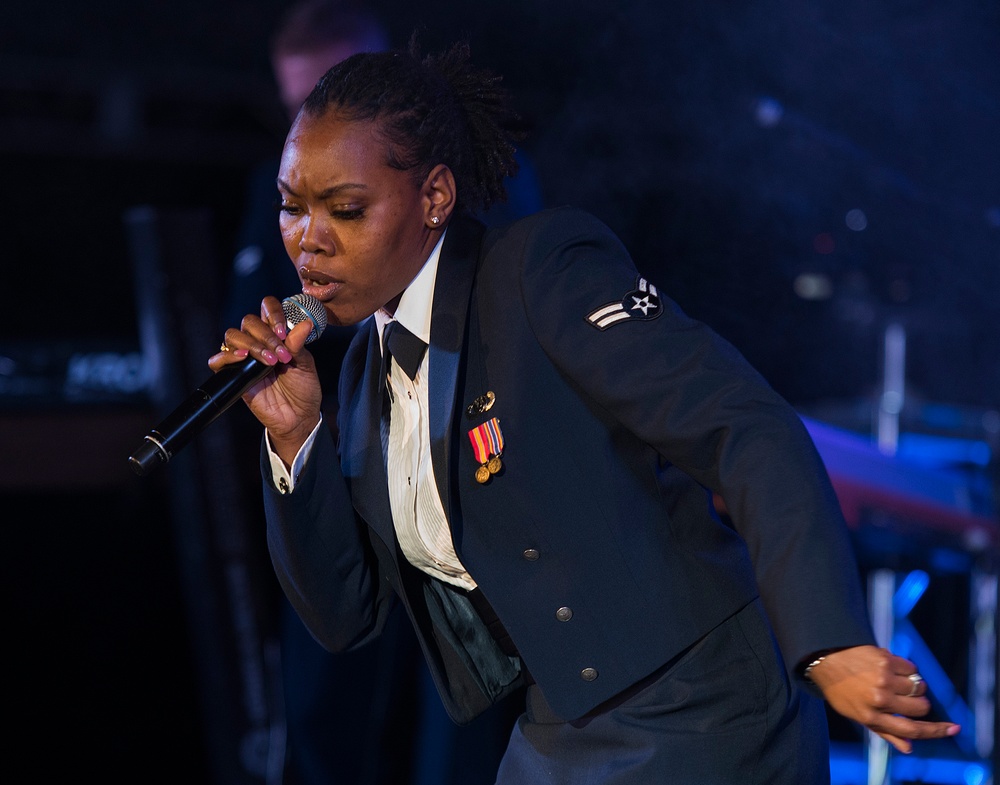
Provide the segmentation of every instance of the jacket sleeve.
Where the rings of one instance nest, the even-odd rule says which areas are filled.
[[[271,482],[266,446],[262,448],[261,465],[264,478],[264,502],[267,525],[267,542],[273,566],[283,591],[313,637],[329,651],[340,651],[361,645],[377,635],[384,625],[393,596],[386,580],[380,578],[366,527],[354,511],[332,435],[328,429],[322,427],[292,493],[283,495]]]
[[[539,223],[523,245],[520,292],[537,339],[554,364],[584,394],[673,465],[724,499],[734,527],[747,543],[759,589],[787,663],[791,669],[817,651],[874,642],[847,528],[825,467],[800,417],[730,344],[705,325],[690,318],[639,274],[619,239],[595,218],[577,210],[562,210]]]

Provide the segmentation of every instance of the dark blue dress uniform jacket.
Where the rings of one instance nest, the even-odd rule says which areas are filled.
[[[429,354],[430,424],[433,467],[458,554],[513,639],[531,676],[560,717],[577,718],[652,672],[760,595],[790,673],[814,651],[873,642],[844,519],[821,459],[795,411],[719,335],[687,316],[639,275],[623,245],[603,224],[583,211],[561,207],[489,231],[470,219],[453,220],[443,245],[434,298]],[[395,540],[379,434],[378,342],[374,324],[356,338],[345,360],[340,383],[340,445],[322,428],[313,452],[289,496],[264,483],[269,547],[280,583],[317,641],[334,651],[360,645],[378,634],[392,603],[400,598],[411,616],[446,708],[459,724],[474,718],[490,704],[433,627],[421,585],[426,578],[404,561]],[[481,485],[468,431],[496,417],[504,440],[503,471]],[[489,390],[496,398],[489,411],[468,413],[468,406]],[[713,490],[725,500],[732,521],[720,519],[710,501]]]

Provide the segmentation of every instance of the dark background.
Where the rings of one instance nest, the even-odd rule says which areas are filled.
[[[422,25],[427,49],[467,35],[476,59],[504,74],[532,131],[524,146],[537,166],[547,205],[575,204],[592,210],[621,235],[645,275],[688,310],[726,335],[799,408],[862,433],[870,432],[886,325],[906,328],[908,393],[903,428],[997,445],[1000,399],[1000,5],[994,0],[886,0],[766,0],[751,4],[698,0],[406,2],[380,2],[397,44]],[[0,501],[5,539],[2,575],[12,653],[13,718],[26,732],[14,744],[39,772],[57,765],[103,773],[105,782],[198,781],[203,754],[193,660],[163,479],[140,480],[129,473],[124,458],[152,422],[142,391],[127,387],[137,338],[136,280],[124,219],[137,206],[202,211],[210,217],[206,279],[218,280],[230,266],[249,168],[280,148],[284,126],[266,56],[266,42],[286,4],[277,0],[163,0],[142,3],[53,1],[36,4],[8,3],[0,10],[1,290],[8,308],[0,329]],[[67,356],[112,351],[112,382],[75,388],[60,381]],[[215,351],[215,337],[198,354]]]
[[[956,3],[767,0],[749,5],[713,2],[548,2],[412,3],[390,0],[381,3],[397,43],[422,24],[428,48],[467,34],[478,60],[504,74],[534,132],[525,145],[536,161],[548,204],[574,203],[593,210],[623,236],[644,272],[688,309],[733,339],[794,403],[867,395],[878,382],[881,333],[888,320],[901,320],[910,332],[911,385],[928,399],[996,407],[1000,386],[995,352],[1000,268],[1000,66],[1000,8],[991,0]],[[12,5],[0,12],[1,85],[0,148],[6,185],[4,290],[59,301],[61,317],[36,320],[32,335],[64,337],[67,316],[79,338],[130,335],[132,289],[121,212],[137,204],[204,206],[214,213],[220,270],[228,266],[247,166],[280,146],[285,122],[276,102],[264,46],[284,6],[283,2],[103,2]],[[805,272],[825,276],[830,297],[806,301],[794,293],[795,280]],[[849,210],[863,210],[868,228],[853,232],[844,221]],[[0,336],[22,339],[24,328],[8,319]],[[780,107],[768,125],[761,107]],[[101,316],[113,300],[115,317]]]

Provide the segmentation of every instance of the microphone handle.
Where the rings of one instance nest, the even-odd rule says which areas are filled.
[[[241,397],[246,390],[265,376],[273,367],[251,358],[241,363],[229,365],[214,374],[158,425],[145,436],[142,443],[129,458],[129,463],[136,474],[144,475],[160,464],[167,462],[196,435],[211,423]]]

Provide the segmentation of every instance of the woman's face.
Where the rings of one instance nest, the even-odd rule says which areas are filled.
[[[446,218],[432,184],[434,172],[423,185],[416,183],[411,173],[388,167],[386,145],[373,122],[347,122],[331,111],[318,118],[302,112],[288,133],[276,182],[282,198],[279,223],[285,247],[303,283],[302,290],[323,302],[332,324],[352,324],[362,321],[383,306],[392,313],[404,288],[413,280],[438,240]],[[440,219],[436,227],[430,223],[432,214]]]

